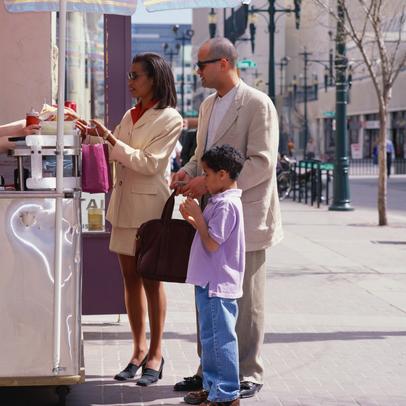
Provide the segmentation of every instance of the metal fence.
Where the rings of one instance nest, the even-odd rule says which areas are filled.
[[[379,166],[373,163],[373,158],[367,159],[350,159],[349,168],[349,174],[353,176],[375,175],[378,176],[379,170]],[[406,159],[402,159],[395,159],[392,163],[391,174],[406,174]]]

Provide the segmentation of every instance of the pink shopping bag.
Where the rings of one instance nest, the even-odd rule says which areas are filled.
[[[107,193],[111,187],[111,177],[108,156],[108,148],[107,144],[98,143],[100,144],[82,144],[82,191],[92,193]]]

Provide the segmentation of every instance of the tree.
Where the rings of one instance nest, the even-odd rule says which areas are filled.
[[[387,214],[387,157],[386,153],[387,133],[387,120],[388,108],[394,83],[401,69],[406,64],[405,33],[403,29],[406,19],[406,6],[404,0],[313,0],[318,6],[328,11],[331,17],[337,21],[341,18],[336,10],[341,8],[345,19],[343,22],[345,34],[352,40],[359,52],[366,67],[374,87],[378,101],[380,126],[378,146],[379,154],[378,198],[377,196],[379,226],[388,225]]]

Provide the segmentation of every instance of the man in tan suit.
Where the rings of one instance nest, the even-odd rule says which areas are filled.
[[[194,155],[190,160],[177,174],[172,183],[172,187],[177,187],[182,182],[188,182],[181,190],[182,194],[198,198],[206,194],[200,159],[207,148],[217,145],[228,144],[239,150],[246,159],[237,186],[243,190],[242,200],[244,213],[246,238],[246,267],[243,288],[243,297],[238,301],[239,315],[236,328],[239,345],[240,377],[241,382],[240,397],[251,397],[262,388],[263,380],[263,364],[260,353],[264,335],[264,300],[266,277],[265,250],[282,239],[281,217],[277,190],[276,169],[279,134],[277,113],[271,100],[267,95],[247,85],[239,79],[236,64],[238,55],[232,43],[225,38],[217,37],[204,43],[199,50],[197,68],[204,87],[216,89],[216,92],[205,99],[200,107],[197,136],[197,147]],[[196,390],[185,397],[186,403],[199,404],[204,397],[204,391],[197,391],[203,387],[200,368],[195,376],[186,378],[175,385],[174,390]]]

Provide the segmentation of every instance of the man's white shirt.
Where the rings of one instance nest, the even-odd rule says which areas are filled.
[[[226,114],[235,98],[235,97],[239,83],[235,86],[228,92],[222,97],[217,96],[212,110],[209,122],[207,140],[205,149],[208,150],[212,145],[221,122],[223,121]]]

